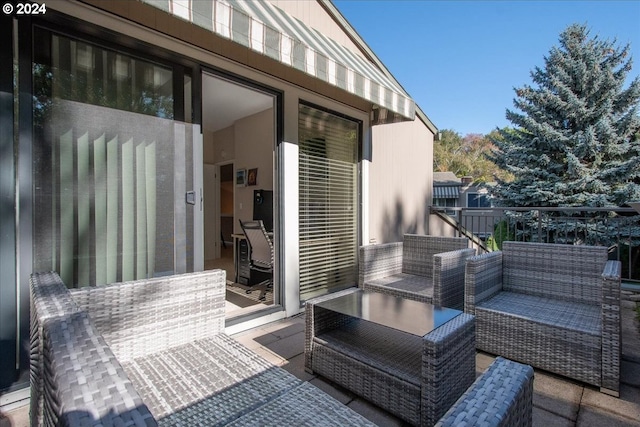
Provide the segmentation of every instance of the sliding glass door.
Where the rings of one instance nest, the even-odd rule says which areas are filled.
[[[358,205],[358,165],[359,123],[306,105],[299,105],[299,197],[300,297],[302,301],[330,292],[355,285],[357,281]]]
[[[34,206],[33,271],[56,270],[68,286],[81,286],[131,280],[190,271],[198,264],[193,228],[198,225],[201,179],[194,172],[194,157],[201,157],[201,134],[196,126],[174,120],[174,92],[174,72],[172,68],[39,29],[33,70],[34,82],[33,200]]]

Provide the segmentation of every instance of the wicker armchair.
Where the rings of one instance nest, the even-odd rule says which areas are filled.
[[[621,347],[620,298],[621,265],[619,261],[608,261],[608,250],[604,247],[515,242],[505,242],[502,250],[467,259],[465,286],[465,311],[476,316],[476,342],[477,348],[600,387],[601,391],[615,396],[619,395],[620,352]]]
[[[464,300],[464,276],[465,260],[469,257],[475,255],[475,249],[468,249],[468,239],[406,234],[402,242],[363,246],[359,249],[359,286],[364,289],[393,295],[446,307],[462,309]]]

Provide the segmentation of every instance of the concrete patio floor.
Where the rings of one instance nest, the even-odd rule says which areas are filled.
[[[638,295],[627,295],[623,303],[623,356],[621,370],[621,388],[620,399],[600,393],[597,388],[539,370],[535,370],[533,425],[543,427],[568,426],[591,427],[640,426],[640,327],[634,309],[638,303],[629,299],[638,299]],[[267,359],[323,390],[344,404],[381,426],[400,426],[405,425],[402,421],[373,405],[320,377],[308,374],[304,369],[304,315],[294,317],[236,334],[235,338]],[[0,415],[0,427],[25,427],[29,426],[27,406]],[[478,351],[476,359],[476,370],[478,375],[488,367],[494,357]]]

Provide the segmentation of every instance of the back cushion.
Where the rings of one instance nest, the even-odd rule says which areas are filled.
[[[561,299],[569,301],[593,304],[601,304],[602,280],[601,275],[608,258],[608,252],[606,247],[580,245],[552,244],[516,242],[504,242],[503,247],[503,289],[516,292]]]
[[[455,250],[468,248],[468,242],[466,238],[445,237],[438,237],[425,235],[405,234],[403,242],[403,253],[402,272],[404,273],[424,276],[433,278],[433,255],[440,253],[447,252]]]
[[[196,340],[212,336],[224,330],[225,306],[225,272],[221,270],[210,270],[204,272],[181,274],[92,287],[86,287],[72,290],[73,296],[78,305],[88,312],[97,328],[118,358],[122,362]]]

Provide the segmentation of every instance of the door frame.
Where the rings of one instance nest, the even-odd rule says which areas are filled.
[[[220,162],[214,164],[215,168],[215,187],[216,195],[215,218],[216,236],[221,235],[221,181],[221,167],[224,166],[231,165],[232,171],[233,206],[235,207],[235,200],[236,196],[235,185],[233,182],[233,176],[234,178],[236,169],[234,159]],[[220,244],[216,245],[217,257],[221,257],[221,251]],[[233,216],[235,222],[235,210]]]
[[[213,259],[217,259],[221,257],[221,245],[219,239],[221,232],[221,173],[220,171],[222,166],[231,165],[235,169],[234,160],[227,160],[213,164],[207,163],[203,163],[203,181],[204,206],[212,208],[213,218],[213,227],[208,234],[211,235],[205,235],[206,225],[203,229],[203,236],[205,246],[208,244],[206,239],[214,239],[215,244],[213,250]],[[212,181],[204,178],[208,177],[206,170],[212,171],[214,176]],[[208,206],[207,197],[213,197],[212,206]],[[233,202],[235,207],[235,190],[233,196],[234,200]],[[203,216],[205,222],[208,219]]]

